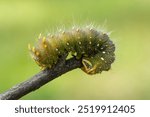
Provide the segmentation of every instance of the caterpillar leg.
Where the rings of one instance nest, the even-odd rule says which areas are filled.
[[[95,74],[97,66],[97,65],[92,66],[92,63],[89,61],[85,59],[82,60],[83,68],[81,68],[82,70],[88,74],[92,74],[90,75]]]
[[[89,69],[89,67],[91,64],[88,60],[84,59],[83,58],[82,63],[84,67],[84,68],[81,69],[87,73],[88,73]]]
[[[95,66],[88,70],[87,73],[90,74],[95,74],[97,66],[95,64]]]

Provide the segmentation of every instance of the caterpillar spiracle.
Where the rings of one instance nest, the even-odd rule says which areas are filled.
[[[108,34],[102,32],[95,28],[88,27],[85,27],[81,28],[74,28],[49,36],[40,36],[38,41],[36,45],[32,47],[29,43],[28,47],[32,57],[40,67],[45,68],[50,68],[56,64],[60,56],[65,53],[70,53],[78,59],[82,60],[83,67],[80,68],[86,73],[91,75],[93,74],[100,73],[103,71],[107,71],[111,68],[111,64],[113,63],[115,59],[115,55],[114,53],[115,49],[115,45],[113,43],[109,38]]]

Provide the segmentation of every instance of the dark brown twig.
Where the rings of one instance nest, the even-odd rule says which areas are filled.
[[[81,67],[81,61],[74,58],[68,59],[70,60],[66,60],[65,61],[66,57],[65,55],[52,69],[46,69],[35,75],[26,81],[23,82],[13,87],[5,92],[1,94],[0,95],[0,100],[16,100],[33,91],[36,90],[50,81],[51,81],[56,78],[69,71],[73,70],[73,69]]]

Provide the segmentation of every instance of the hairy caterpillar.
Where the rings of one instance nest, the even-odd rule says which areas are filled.
[[[29,43],[28,47],[29,49],[32,57],[36,62],[37,64],[43,68],[50,68],[58,62],[59,56],[63,54],[64,53],[70,53],[78,59],[82,59],[82,62],[83,66],[81,69],[88,74],[93,74],[100,73],[103,71],[108,71],[110,68],[115,59],[115,55],[114,53],[115,49],[115,45],[113,43],[109,38],[107,34],[93,28],[88,27],[85,27],[81,28],[73,28],[67,31],[64,31],[51,36],[43,37],[40,36],[38,42],[35,47],[31,47]]]

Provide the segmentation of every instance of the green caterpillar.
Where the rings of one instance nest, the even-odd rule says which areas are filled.
[[[36,62],[37,64],[43,68],[50,68],[57,63],[58,60],[61,55],[65,53],[70,53],[78,59],[82,59],[82,62],[83,66],[81,69],[88,74],[92,75],[93,74],[100,73],[103,71],[107,71],[111,68],[111,64],[113,63],[115,59],[115,55],[114,53],[115,49],[115,45],[113,43],[109,38],[107,34],[93,28],[85,27],[87,28],[74,28],[67,31],[64,31],[51,36],[43,37],[40,36],[38,42],[35,47],[31,47],[29,43],[28,47],[29,49],[32,57]]]

